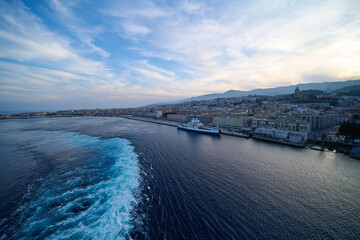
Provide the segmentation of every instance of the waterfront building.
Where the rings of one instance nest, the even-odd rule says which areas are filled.
[[[257,128],[254,133],[254,135],[276,140],[280,140],[284,142],[300,143],[304,143],[307,141],[308,137],[308,133],[306,132],[287,131],[271,128]]]
[[[54,114],[58,115],[62,115],[62,116],[66,115],[70,115],[70,112],[68,111],[58,111]]]
[[[179,121],[183,122],[186,121],[187,117],[186,119],[187,115],[181,114],[168,114],[167,117],[168,120],[173,121]]]
[[[274,129],[286,131],[303,132],[310,132],[311,130],[311,124],[307,122],[294,119],[281,119],[283,118],[275,119],[266,119],[262,118],[264,119],[253,119],[252,122],[252,126],[253,130],[257,129],[258,128],[270,129]]]
[[[251,122],[251,118],[249,117],[239,117],[237,118],[231,117],[217,116],[213,118],[213,124],[218,126],[222,128],[230,129],[235,130],[240,130],[245,127],[247,127],[249,126]]]
[[[285,140],[286,139],[289,137],[289,131],[280,130],[274,129],[273,132],[273,136],[274,138],[283,139]]]
[[[314,129],[323,129],[331,127],[337,125],[338,123],[337,115],[336,114],[316,113],[310,113],[312,114],[307,114],[301,115],[301,120],[306,122],[311,123],[311,128]]]
[[[287,119],[279,118],[277,119],[253,119],[252,123],[252,127],[255,135],[263,137],[286,142],[299,143],[306,143],[308,135],[311,129],[311,124],[306,122],[293,119]]]
[[[163,116],[161,115],[163,115],[161,110],[155,110],[157,111],[152,111],[149,113],[149,117],[155,118],[159,118]]]
[[[305,143],[307,141],[308,133],[306,132],[298,132],[290,131],[289,134],[289,140],[290,142],[299,143]]]
[[[270,138],[274,138],[274,129],[261,128],[257,128],[254,133],[256,135],[258,135]]]

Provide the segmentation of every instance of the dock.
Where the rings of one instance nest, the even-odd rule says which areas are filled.
[[[237,132],[224,130],[222,129],[220,133],[220,134],[232,136],[247,138],[251,137],[249,136],[251,135]]]
[[[255,139],[269,142],[278,143],[291,146],[296,147],[302,148],[305,147],[305,142],[304,144],[300,143],[296,143],[284,141],[279,140],[270,138],[267,138],[259,136],[254,136],[253,134],[252,138]]]
[[[168,121],[164,120],[159,120],[146,118],[140,117],[128,117],[122,116],[122,118],[133,120],[147,122],[158,124],[170,126],[177,127],[177,123],[175,122]]]
[[[163,120],[152,119],[141,117],[134,117],[122,116],[122,118],[133,120],[146,122],[164,125],[175,127],[177,127],[177,123],[175,122]],[[306,144],[299,143],[295,143],[268,138],[263,137],[259,136],[253,136],[251,137],[255,139],[270,142],[287,145],[295,147],[303,148]],[[241,133],[237,132],[224,130],[222,129],[220,133],[220,134],[225,135],[239,137],[246,138],[250,138],[251,136],[248,134]]]

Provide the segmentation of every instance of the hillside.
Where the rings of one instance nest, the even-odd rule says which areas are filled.
[[[358,86],[350,86],[339,89],[334,92],[341,95],[352,96],[360,96],[360,85],[356,85]]]
[[[360,80],[347,80],[349,81],[337,82],[308,83],[279,87],[275,88],[261,89],[255,89],[250,91],[230,90],[223,93],[217,93],[204,95],[165,103],[159,103],[146,106],[148,107],[171,104],[176,104],[184,102],[194,101],[209,100],[218,98],[222,98],[243,97],[251,95],[259,95],[274,96],[281,95],[292,94],[296,88],[298,86],[301,91],[312,90],[320,91],[328,93],[336,91],[343,91],[341,93],[345,93],[344,95],[359,94],[360,89]],[[356,86],[355,88],[352,86]],[[353,95],[358,96],[360,95]]]
[[[354,86],[356,85],[360,86],[360,80],[350,80],[343,82],[334,82],[312,83],[301,84],[275,88],[263,89],[255,89],[250,91],[246,91],[230,90],[224,93],[211,94],[195,97],[185,99],[180,101],[183,102],[192,101],[207,100],[219,98],[241,97],[251,95],[263,95],[272,96],[288,94],[292,94],[298,85],[300,90],[317,90],[327,92],[332,92],[339,89],[346,87]]]

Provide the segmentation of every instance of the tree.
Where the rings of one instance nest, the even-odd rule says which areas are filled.
[[[352,122],[347,121],[347,122],[342,123],[339,129],[339,132],[347,138],[352,139],[359,137],[360,137],[360,123]]]
[[[327,136],[324,132],[321,136],[321,137],[322,148],[324,148],[325,141],[327,138]]]

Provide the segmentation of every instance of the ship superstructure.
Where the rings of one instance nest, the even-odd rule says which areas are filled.
[[[195,118],[193,118],[189,123],[185,124],[181,124],[179,123],[177,127],[180,129],[197,132],[208,134],[219,135],[221,130],[218,128],[213,128],[205,127],[203,123],[201,123],[199,119]]]

